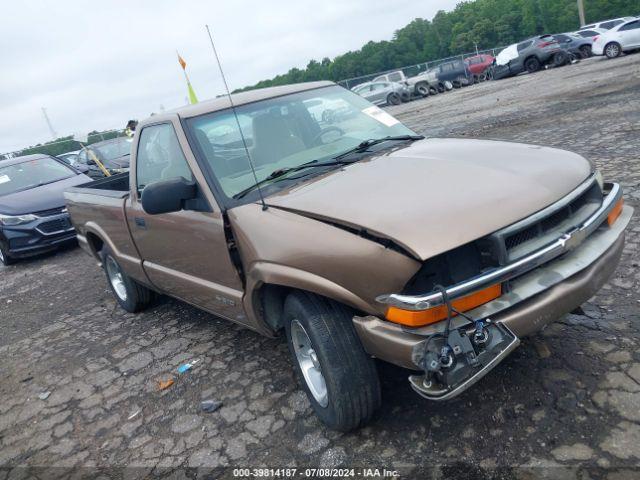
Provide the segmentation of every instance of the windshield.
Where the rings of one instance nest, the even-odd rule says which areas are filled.
[[[6,166],[0,168],[0,196],[11,194],[20,191],[68,178],[74,176],[75,172],[61,163],[51,158],[46,157]]]
[[[331,162],[334,157],[352,149],[365,140],[402,135],[416,135],[412,131],[386,112],[353,93],[338,86],[332,86],[265,100],[241,106],[236,109],[238,117],[256,172],[257,180],[262,181],[276,170],[295,167],[310,162]],[[188,119],[187,125],[224,195],[229,199],[256,183],[250,166],[232,110],[224,110]],[[282,187],[281,183],[268,185],[262,189],[268,194]]]
[[[98,156],[101,161],[106,162],[131,154],[131,140],[127,138],[121,138],[111,142],[99,145],[93,145],[92,148],[96,151]]]

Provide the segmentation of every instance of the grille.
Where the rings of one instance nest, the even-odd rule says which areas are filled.
[[[53,220],[40,224],[37,228],[43,233],[52,233],[67,230],[71,228],[70,222],[68,218],[61,218]]]
[[[595,182],[592,187],[587,190],[577,198],[567,205],[532,223],[523,227],[516,231],[512,231],[508,228],[498,234],[499,243],[503,244],[504,252],[503,260],[512,261],[542,247],[558,238],[564,233],[578,226],[598,208],[602,201],[602,192]]]
[[[50,209],[38,212],[36,212],[33,214],[40,217],[44,217],[58,215],[66,211],[66,207],[62,206],[64,207],[53,208],[55,209]]]
[[[534,239],[538,237],[538,227],[539,226],[535,225],[531,227],[514,234],[506,238],[505,243],[507,250],[510,250],[526,242]]]

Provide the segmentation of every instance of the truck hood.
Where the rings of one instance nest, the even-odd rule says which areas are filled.
[[[518,221],[556,202],[574,189],[591,174],[590,164],[580,155],[558,149],[513,143],[476,140],[442,139],[427,139],[361,161],[278,193],[266,199],[269,205],[321,220],[365,231],[369,234],[391,240],[421,260],[426,259],[482,237]]]
[[[7,215],[17,215],[33,213],[61,207],[65,205],[63,194],[65,189],[85,183],[91,182],[91,178],[82,174],[78,174],[56,182],[34,187],[29,189],[6,195],[0,197],[0,213]]]

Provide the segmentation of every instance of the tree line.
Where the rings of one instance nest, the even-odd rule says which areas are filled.
[[[69,152],[78,150],[83,147],[80,143],[73,139],[73,136],[64,136],[51,141],[26,148],[18,153],[14,153],[14,155],[46,154],[54,156]],[[117,131],[111,130],[102,132],[93,131],[88,134],[86,146],[87,145],[114,138],[125,135],[123,131]],[[3,155],[0,155],[1,160]]]
[[[461,2],[451,12],[439,11],[432,20],[417,18],[395,32],[391,40],[375,42],[371,41],[358,50],[346,52],[332,59],[310,60],[305,69],[292,68],[288,72],[243,88],[237,91],[309,81],[326,80],[338,81],[431,61],[473,51],[509,45],[531,36],[546,33],[558,33],[577,30],[580,26],[576,0],[475,0]],[[584,0],[586,20],[590,22],[623,16],[640,15],[640,0]]]

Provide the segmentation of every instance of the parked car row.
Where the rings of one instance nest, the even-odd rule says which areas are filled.
[[[371,81],[356,86],[351,90],[378,105],[394,105],[416,98],[421,98],[491,79],[497,80],[517,75],[524,72],[533,73],[545,68],[562,66],[574,61],[594,55],[605,55],[610,58],[618,56],[624,52],[640,48],[640,19],[635,17],[622,17],[586,25],[576,32],[536,36],[509,46],[502,50],[497,57],[487,54],[479,54],[471,57],[444,62],[414,76],[408,78],[402,70],[386,73],[376,77]]]

